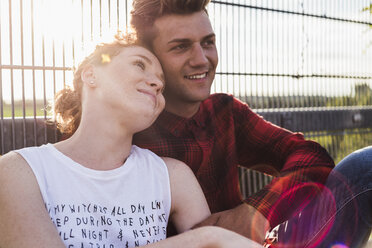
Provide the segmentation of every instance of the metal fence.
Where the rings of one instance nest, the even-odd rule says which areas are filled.
[[[336,162],[352,151],[372,144],[372,73],[370,67],[372,60],[372,15],[368,8],[372,1],[362,0],[232,0],[228,1],[211,1],[208,10],[216,35],[220,61],[212,91],[231,93],[246,102],[257,112],[274,123],[294,131],[303,131],[306,137],[316,140],[326,147]],[[93,44],[112,36],[118,30],[128,29],[131,0],[0,0],[0,118],[1,154],[14,149],[58,140],[57,133],[42,123],[48,116],[47,107],[56,92],[72,82],[72,70],[83,57],[91,51]],[[242,170],[242,190],[244,195],[251,194],[271,180],[264,175]]]

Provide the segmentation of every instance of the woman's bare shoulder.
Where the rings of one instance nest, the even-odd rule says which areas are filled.
[[[2,222],[0,226],[0,247],[64,247],[59,235],[46,210],[37,180],[31,168],[23,157],[19,154],[15,152],[10,152],[0,158],[0,218]]]
[[[13,191],[12,187],[13,188],[17,188],[33,186],[37,186],[36,182],[35,177],[31,168],[26,161],[21,155],[17,153],[12,151],[0,157],[0,187],[4,189],[8,187],[9,191],[1,192],[4,193]]]
[[[184,173],[192,173],[191,169],[183,162],[179,160],[173,158],[167,157],[162,157],[162,158],[167,166],[168,170],[170,174],[179,173],[183,174]]]
[[[19,170],[26,170],[30,169],[27,163],[23,157],[19,154],[16,152],[12,151],[0,157],[0,176],[4,175],[5,172],[5,174],[17,172],[20,173]]]

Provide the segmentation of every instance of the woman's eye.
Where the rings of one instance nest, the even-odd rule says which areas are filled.
[[[136,60],[134,64],[139,67],[143,70],[145,70],[145,63],[143,61],[139,60],[137,62]]]

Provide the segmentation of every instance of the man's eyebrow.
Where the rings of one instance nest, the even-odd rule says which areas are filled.
[[[182,38],[176,38],[174,39],[169,41],[168,44],[175,43],[184,43],[191,42],[191,40],[190,39]],[[212,34],[206,35],[206,36],[202,38],[202,40],[211,39],[209,38],[214,38],[216,36],[215,33],[210,33]]]
[[[168,44],[175,43],[186,43],[192,41],[189,39],[181,39],[175,38],[177,39],[174,39],[168,42]]]
[[[216,34],[215,36],[215,33],[212,33],[208,35],[203,38],[203,40],[210,39],[211,38],[215,38]]]

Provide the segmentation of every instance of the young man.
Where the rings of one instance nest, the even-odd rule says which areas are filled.
[[[135,136],[134,143],[142,147],[150,149],[159,155],[176,158],[186,163],[194,172],[204,192],[213,215],[199,225],[215,225],[224,227],[244,235],[258,242],[262,242],[266,231],[287,219],[303,207],[303,204],[316,195],[335,164],[326,151],[317,143],[304,140],[303,135],[286,130],[267,122],[255,113],[244,103],[227,94],[218,94],[210,95],[210,88],[214,78],[218,59],[214,33],[206,9],[209,0],[134,0],[131,23],[139,38],[155,53],[163,67],[166,84],[164,94],[166,101],[165,110],[151,127]],[[270,184],[243,202],[239,189],[238,166],[259,170],[277,176]]]

